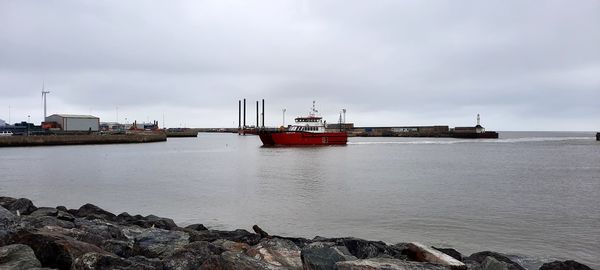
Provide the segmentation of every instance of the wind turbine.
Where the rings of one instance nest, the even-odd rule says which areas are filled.
[[[45,83],[43,83],[42,91],[41,91],[43,102],[44,109],[43,122],[47,121],[46,120],[47,112],[46,95],[51,92],[49,91],[45,91]]]

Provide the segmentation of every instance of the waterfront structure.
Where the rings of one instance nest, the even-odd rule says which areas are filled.
[[[449,126],[443,125],[437,125],[435,126],[400,126],[378,127],[355,127],[348,130],[350,136],[372,136],[376,137],[383,136],[416,137],[444,137],[448,136],[449,130]]]
[[[98,117],[90,115],[61,114],[54,114],[45,118],[45,122],[48,123],[54,122],[63,131],[90,131],[94,132],[99,131],[100,122]]]

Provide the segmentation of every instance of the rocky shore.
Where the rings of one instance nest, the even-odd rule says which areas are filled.
[[[312,239],[286,237],[270,235],[255,224],[252,232],[240,229],[232,231],[212,230],[200,224],[179,227],[171,219],[151,215],[145,216],[123,213],[116,215],[91,204],[86,204],[77,209],[68,209],[64,207],[36,207],[30,200],[23,198],[0,197],[0,265],[0,269],[316,269],[362,270],[389,269],[441,270],[445,269],[460,270],[472,269],[481,270],[525,270],[522,266],[502,254],[489,251],[479,252],[466,256],[453,249],[430,247],[417,243],[400,243],[392,245],[350,237],[344,238],[330,238],[316,237]],[[542,265],[541,270],[587,270],[591,268],[574,261],[557,261]]]

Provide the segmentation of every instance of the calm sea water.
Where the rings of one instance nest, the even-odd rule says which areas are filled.
[[[69,146],[0,149],[0,195],[31,198],[39,206],[63,205],[74,209],[88,201],[115,213],[150,214],[171,217],[180,225],[199,223],[218,229],[250,228],[256,223],[271,234],[308,237],[321,236],[352,236],[388,242],[417,241],[432,245],[453,247],[465,254],[485,250],[493,250],[519,256],[524,264],[534,267],[543,261],[558,259],[574,259],[600,269],[600,142],[596,142],[593,133],[501,132],[499,140],[468,140],[425,138],[352,138],[346,147],[264,148],[257,137],[228,134],[200,134],[198,138],[175,138],[163,143],[128,145]]]

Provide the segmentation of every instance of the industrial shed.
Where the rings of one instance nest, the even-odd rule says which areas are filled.
[[[47,117],[45,122],[53,122],[57,123],[61,130],[66,131],[99,131],[99,118],[91,115],[84,115],[62,114],[54,114]]]

